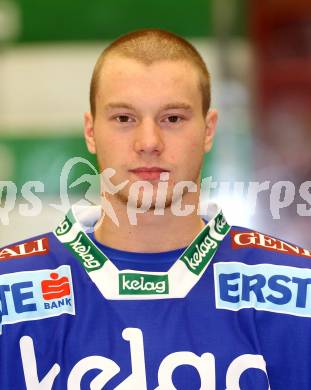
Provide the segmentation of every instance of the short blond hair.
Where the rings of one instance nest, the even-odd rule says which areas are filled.
[[[174,61],[181,60],[187,61],[192,64],[198,69],[200,78],[199,86],[202,93],[202,111],[205,116],[210,106],[211,95],[210,86],[210,76],[206,65],[196,48],[185,39],[173,33],[159,29],[144,29],[125,34],[114,41],[106,48],[102,52],[97,61],[94,68],[91,80],[90,91],[90,105],[93,118],[95,118],[96,112],[96,99],[101,69],[105,60],[109,54],[116,54],[128,58],[134,59],[146,65],[150,65],[157,61],[166,60],[170,60]]]

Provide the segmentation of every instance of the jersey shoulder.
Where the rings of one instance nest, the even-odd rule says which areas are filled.
[[[273,236],[254,230],[243,227],[236,226],[232,226],[226,238],[226,245],[227,253],[230,252],[230,256],[235,260],[251,264],[268,263],[298,267],[311,268],[311,250],[303,248],[295,244]]]
[[[309,328],[311,315],[310,308],[311,262],[311,255],[310,251],[288,242],[254,230],[233,226],[227,235],[224,244],[216,254],[217,257],[213,267],[214,273],[216,309],[238,311],[242,309],[253,309],[257,311],[256,317],[261,324],[260,320],[281,322],[288,329],[293,326],[292,321],[298,321],[303,327],[302,320]],[[265,327],[258,325],[259,332],[264,332]],[[280,319],[279,314],[286,315]]]
[[[20,323],[28,322],[27,329],[31,329],[33,325],[38,326],[39,320],[52,317],[57,317],[64,313],[71,314],[75,313],[72,266],[78,262],[72,261],[71,255],[62,245],[52,233],[47,233],[23,241],[8,245],[0,249],[0,300],[1,304],[0,319],[0,334],[2,339],[11,333],[13,329],[18,329]],[[13,327],[8,329],[7,325]],[[79,285],[78,281],[75,286]]]

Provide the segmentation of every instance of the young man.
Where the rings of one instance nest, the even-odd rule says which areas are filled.
[[[91,86],[91,112],[85,115],[85,137],[89,151],[96,154],[101,171],[108,173],[103,186],[103,198],[115,215],[113,219],[99,207],[77,207],[71,210],[55,231],[2,249],[0,253],[0,289],[2,320],[0,340],[0,388],[10,390],[71,390],[84,389],[151,390],[196,389],[306,390],[311,388],[311,299],[309,286],[311,282],[310,252],[271,237],[239,227],[230,228],[220,210],[210,205],[208,222],[199,216],[199,179],[204,153],[211,149],[218,114],[210,108],[209,74],[200,56],[188,42],[168,32],[156,30],[145,30],[129,34],[112,43],[99,58],[94,71]],[[133,223],[131,212],[140,210]]]

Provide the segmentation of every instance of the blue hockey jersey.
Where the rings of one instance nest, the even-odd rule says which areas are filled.
[[[310,251],[260,233],[239,227],[230,227],[219,209],[188,247],[169,252],[155,253],[130,253],[106,247],[97,242],[92,232],[92,228],[100,216],[100,207],[84,208],[80,207],[70,211],[54,232],[0,249],[0,298],[1,302],[0,357],[0,390],[77,390],[81,389],[154,390],[226,390],[311,390],[311,255]]]

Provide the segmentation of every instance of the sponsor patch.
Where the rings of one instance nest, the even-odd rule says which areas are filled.
[[[169,289],[168,274],[156,275],[140,273],[119,273],[119,293],[122,295],[137,295],[160,294],[169,294]]]
[[[70,266],[64,265],[52,270],[48,269],[33,271],[29,271],[0,275],[0,301],[2,317],[2,325],[11,324],[26,321],[41,319],[51,317],[58,316],[64,313],[75,315],[75,309],[73,287]]]
[[[278,239],[263,234],[255,231],[242,232],[236,231],[231,231],[232,243],[232,248],[237,249],[251,247],[259,248],[278,252],[282,253],[311,258],[311,251],[304,249],[292,244],[287,243]]]
[[[0,249],[0,261],[12,259],[16,258],[20,258],[37,255],[43,255],[49,253],[49,242],[47,236],[39,239],[22,243],[17,245],[14,245]]]
[[[102,256],[98,249],[94,246],[90,245],[90,240],[85,234],[79,233],[75,239],[71,242],[65,245],[67,248],[78,257],[79,260],[87,271],[88,272],[96,270],[102,267],[107,259]]]
[[[262,310],[279,313],[305,317],[311,317],[311,270],[286,266],[282,266],[269,264],[247,265],[239,262],[220,262],[214,264],[215,292],[216,308],[236,311],[245,308],[253,308],[257,310]]]

